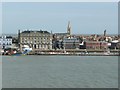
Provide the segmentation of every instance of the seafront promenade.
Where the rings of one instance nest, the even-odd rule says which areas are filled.
[[[86,50],[87,49],[83,49],[79,50],[81,49],[76,50],[78,49],[73,49],[59,50],[40,50],[36,49],[34,50],[27,55],[63,55],[70,56],[68,55],[79,56],[119,56],[120,54],[120,50],[101,50],[103,49],[100,50],[95,49],[97,50],[90,49]]]
[[[52,55],[56,55],[71,56],[120,56],[120,50],[118,49],[114,50],[116,49],[61,49],[53,50],[55,49],[50,50],[46,49],[48,50],[36,49],[35,49],[28,51],[22,51],[15,53],[14,54],[15,50],[14,52],[11,48],[9,53],[7,50],[8,53],[1,53],[1,55],[7,55],[11,56],[16,55],[14,56],[19,55],[17,56],[26,55],[48,55],[48,56]]]

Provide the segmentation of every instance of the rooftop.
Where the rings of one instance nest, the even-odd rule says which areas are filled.
[[[0,36],[0,38],[12,38],[12,36]]]
[[[23,31],[20,33],[33,33],[31,32],[36,33],[44,33],[51,34],[47,31],[41,31],[43,30],[38,31],[34,31],[30,30],[32,31],[26,30],[28,31]]]

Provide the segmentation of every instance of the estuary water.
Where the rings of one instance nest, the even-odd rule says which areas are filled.
[[[118,86],[118,57],[116,56],[3,56],[2,59],[2,69],[2,87],[5,88],[117,88]]]

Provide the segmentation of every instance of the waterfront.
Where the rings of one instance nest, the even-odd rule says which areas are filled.
[[[3,88],[63,88],[61,87],[66,88],[117,88],[118,86],[118,57],[116,56],[103,56],[105,57],[97,56],[34,56],[30,55],[32,56],[3,56],[2,59],[2,82]]]

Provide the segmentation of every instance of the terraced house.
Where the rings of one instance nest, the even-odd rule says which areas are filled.
[[[18,39],[20,47],[21,48],[25,45],[27,45],[33,49],[37,49],[48,50],[52,49],[52,34],[47,31],[38,30],[40,31],[36,30],[38,31],[33,30],[35,31],[31,30],[29,30],[20,32],[20,31],[19,29]]]

